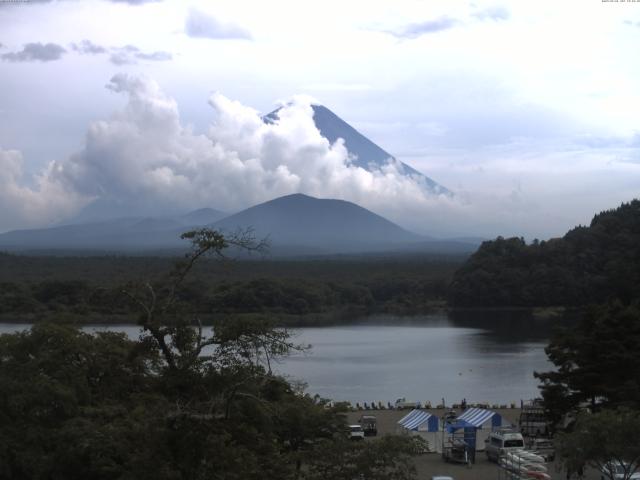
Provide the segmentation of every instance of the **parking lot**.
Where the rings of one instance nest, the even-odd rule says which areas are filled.
[[[440,454],[434,453],[421,454],[415,457],[415,463],[418,474],[418,479],[425,480],[438,475],[447,475],[452,477],[456,480],[492,480],[508,478],[504,471],[495,463],[487,460],[484,452],[478,452],[475,463],[469,468],[465,465],[444,462]],[[377,417],[378,435],[401,433],[397,428],[397,421],[408,413],[408,410],[377,410],[373,411],[355,411],[348,414],[348,423],[357,423],[361,415],[373,415]],[[566,480],[566,472],[562,470],[557,462],[551,462],[547,464],[549,474],[553,480]],[[498,412],[506,419],[515,424],[520,413],[519,409],[499,409]],[[583,478],[587,480],[596,480],[600,478],[599,472],[587,469]],[[429,412],[440,417],[444,414],[444,410],[430,409]],[[375,437],[368,437],[366,441],[375,441]]]

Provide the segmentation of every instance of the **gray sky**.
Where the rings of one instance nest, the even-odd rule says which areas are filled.
[[[159,213],[207,206],[230,211],[294,191],[355,201],[413,230],[434,235],[520,235],[543,238],[560,235],[575,224],[589,222],[593,214],[638,196],[640,185],[640,62],[640,3],[593,0],[535,1],[290,1],[67,1],[0,3],[0,205],[0,230],[48,225],[71,219],[92,202],[114,212]],[[368,173],[352,167],[342,146],[324,144],[309,120],[309,96],[322,103],[392,154],[457,193],[453,199],[425,194],[391,170]],[[260,124],[258,116],[295,97],[287,120],[272,128]]]

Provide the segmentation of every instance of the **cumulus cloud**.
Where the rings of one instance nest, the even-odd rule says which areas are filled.
[[[320,197],[345,198],[375,209],[389,203],[404,204],[439,200],[423,189],[418,181],[402,175],[392,162],[373,172],[354,166],[341,139],[333,144],[320,135],[313,120],[313,111],[308,97],[295,97],[280,110],[277,121],[265,123],[257,111],[216,93],[208,100],[214,116],[207,133],[198,134],[182,124],[175,101],[163,93],[158,84],[150,79],[120,74],[112,78],[107,87],[114,92],[128,96],[127,106],[108,119],[93,122],[89,127],[83,148],[64,161],[54,162],[41,176],[41,184],[47,188],[23,189],[22,193],[38,200],[43,209],[38,218],[46,218],[51,212],[47,196],[54,194],[65,201],[65,212],[79,211],[91,198],[97,203],[126,205],[129,213],[149,207],[148,214],[187,210],[209,205],[227,211],[233,211],[286,194],[300,192]],[[17,183],[18,175],[10,175],[3,184]]]
[[[133,204],[142,198],[151,199],[154,204],[169,207],[196,208],[203,205],[212,205],[224,210],[235,210],[288,193],[299,192],[325,197],[331,196],[361,200],[374,193],[385,192],[389,195],[426,195],[418,183],[403,176],[392,163],[377,171],[369,172],[352,165],[347,151],[341,142],[331,145],[318,131],[313,121],[313,112],[308,97],[296,97],[280,110],[278,122],[266,124],[258,112],[218,93],[211,96],[209,101],[214,117],[208,132],[199,136],[181,124],[176,103],[162,92],[155,82],[143,78],[118,75],[107,85],[112,91],[129,95],[127,108],[108,121],[95,122],[89,130],[85,149],[57,168],[59,179],[73,190],[89,196],[129,198]]]
[[[10,52],[2,55],[1,58],[6,61],[15,62],[27,62],[38,61],[45,62],[59,60],[67,51],[61,46],[54,43],[49,43],[45,44],[39,43],[26,43],[22,50],[17,52]]]
[[[55,173],[51,164],[45,172],[33,179],[32,183],[36,186],[28,186],[23,173],[23,159],[21,153],[15,150],[5,150],[0,147],[0,206],[0,226],[5,230],[22,227],[47,225],[64,219],[92,200],[67,189],[55,179]]]
[[[223,39],[252,39],[250,32],[243,28],[235,24],[222,22],[213,16],[192,7],[187,16],[185,23],[185,32],[188,36],[196,38]]]
[[[135,64],[136,62],[135,55],[139,52],[138,48],[132,45],[128,45],[112,49],[112,52],[110,56],[110,60],[112,64],[118,65]]]

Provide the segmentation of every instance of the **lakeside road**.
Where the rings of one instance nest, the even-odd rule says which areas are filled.
[[[430,480],[432,476],[443,475],[450,476],[457,480],[507,480],[507,475],[500,469],[496,463],[488,461],[484,452],[478,452],[475,464],[470,468],[464,465],[444,462],[440,454],[434,453],[423,454],[414,457],[417,471],[417,480]],[[407,414],[411,410],[362,410],[347,413],[347,419],[350,424],[356,424],[361,415],[373,415],[377,417],[378,435],[393,434],[398,434],[397,421]],[[549,474],[553,480],[566,480],[566,474],[555,461],[547,464]],[[494,410],[512,423],[516,425],[520,412],[520,408],[514,409],[498,409]],[[586,468],[583,480],[600,480],[600,475],[598,471]],[[450,409],[427,409],[426,411],[440,417]],[[375,437],[367,437],[366,441],[375,441]],[[461,410],[455,410],[460,414]]]

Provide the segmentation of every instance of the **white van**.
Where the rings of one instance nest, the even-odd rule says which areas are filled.
[[[524,440],[522,434],[515,429],[507,428],[500,428],[493,431],[485,441],[485,452],[488,459],[498,462],[500,457],[509,452],[511,452],[524,449]]]
[[[365,436],[365,432],[362,426],[358,424],[353,424],[355,425],[349,425],[349,438],[352,440],[364,440]]]

